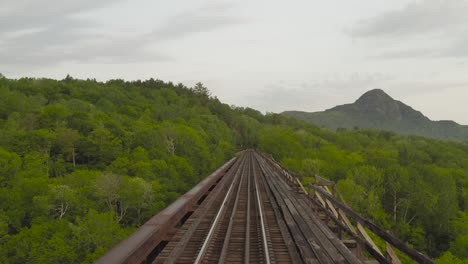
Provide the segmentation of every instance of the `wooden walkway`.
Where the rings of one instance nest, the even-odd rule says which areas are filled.
[[[316,214],[311,203],[306,196],[294,190],[265,158],[253,151],[245,151],[223,179],[223,183],[218,186],[175,234],[153,263],[362,263],[328,227]]]

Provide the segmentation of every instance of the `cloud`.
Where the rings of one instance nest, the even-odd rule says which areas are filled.
[[[341,104],[353,102],[361,94],[368,90],[376,88],[386,88],[381,85],[393,80],[394,76],[378,73],[354,73],[354,74],[339,76],[337,73],[330,76],[317,76],[316,80],[298,82],[282,81],[266,85],[263,90],[259,91],[244,99],[251,105],[264,111],[281,112],[287,110],[321,111],[335,106]]]
[[[7,0],[0,0],[0,33],[15,31],[20,29],[36,27],[44,27],[55,25],[60,22],[64,22],[64,20],[68,23],[72,21],[78,25],[90,24],[78,19],[71,19],[70,16],[109,6],[123,0],[102,0],[98,1],[88,0],[75,1],[71,0],[48,0],[44,1],[26,0],[11,1]]]
[[[463,57],[468,56],[468,49],[466,44],[468,43],[468,1],[462,0],[420,0],[409,3],[401,9],[387,12],[371,18],[360,21],[348,32],[352,37],[376,41],[381,45],[378,49],[380,54],[374,57],[387,58],[410,58],[433,57]],[[382,51],[381,48],[388,49]],[[388,47],[392,48],[389,52]]]
[[[452,56],[456,57],[461,56],[468,56],[468,27],[464,32],[460,34],[460,36],[445,52],[448,56]]]
[[[241,22],[236,17],[226,14],[235,6],[231,3],[222,1],[210,1],[198,7],[181,14],[166,19],[165,23],[149,33],[124,33],[115,28],[108,31],[99,23],[83,16],[95,10],[106,8],[105,14],[111,13],[107,9],[124,1],[122,0],[83,0],[79,1],[67,0],[47,0],[43,1],[25,0],[14,1],[0,0],[0,58],[1,56],[0,66],[7,67],[14,65],[27,65],[39,67],[46,65],[54,65],[64,62],[72,61],[82,63],[94,62],[101,63],[123,63],[172,60],[173,58],[154,51],[156,45],[168,40],[176,39],[192,34],[214,30]],[[110,15],[107,19],[114,19]]]
[[[28,65],[35,66],[52,65],[67,61],[87,62],[91,61],[110,62],[129,62],[136,60],[160,59],[163,57],[146,51],[143,43],[131,41],[126,37],[117,38],[89,32],[99,26],[96,22],[80,19],[77,15],[116,4],[119,0],[91,1],[93,0],[71,1],[52,0],[42,1],[25,0],[6,3],[4,1],[0,2],[2,13],[0,17],[0,36],[3,40],[0,44],[0,63],[6,67],[13,65]]]
[[[246,20],[236,15],[230,15],[229,12],[234,9],[235,5],[231,2],[220,2],[216,1],[207,3],[195,10],[191,10],[177,15],[170,18],[164,25],[152,32],[152,35],[159,40],[168,40],[182,38],[189,35],[197,33],[207,32],[226,27],[244,23]]]
[[[378,55],[371,56],[372,58],[383,59],[408,59],[431,58],[435,58],[440,57],[446,55],[444,51],[444,49],[440,50],[432,48],[422,47],[424,48],[409,48],[392,50],[388,51],[384,51],[377,54]]]
[[[141,41],[135,41],[138,37],[133,38],[125,37],[117,37],[100,34],[83,33],[79,33],[62,24],[58,24],[49,28],[35,32],[23,34],[17,37],[11,39],[5,43],[1,44],[0,57],[2,57],[0,64],[9,65],[52,65],[67,61],[73,61],[83,63],[91,62],[106,63],[122,63],[141,62],[157,60],[162,61],[170,60],[169,57],[157,54],[148,50],[146,46],[147,42]]]
[[[463,0],[420,0],[409,4],[402,9],[384,13],[380,15],[360,22],[351,31],[351,35],[359,37],[394,36],[401,36],[416,35],[440,32],[455,31],[461,28],[465,28],[468,21],[468,2]]]

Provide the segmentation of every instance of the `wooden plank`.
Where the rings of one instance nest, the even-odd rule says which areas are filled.
[[[316,215],[308,205],[304,198],[297,201],[303,206],[304,210],[307,215],[309,220],[308,223],[317,226],[345,259],[349,263],[355,264],[362,263],[346,246],[343,241],[342,241],[327,227],[324,224]]]
[[[333,184],[322,182],[315,182],[314,185],[321,186],[332,186],[334,183]]]
[[[307,239],[308,242],[311,248],[321,263],[331,263],[344,261],[343,257],[338,252],[334,247],[318,229],[314,225],[314,229],[309,226],[303,217],[302,212],[302,208],[296,208],[297,201],[292,194],[284,189],[284,185],[281,181],[281,177],[274,172],[267,168],[264,167],[264,172],[270,176],[276,176],[267,181],[276,191],[287,206],[287,211],[288,209],[298,225],[301,231]]]
[[[322,187],[328,194],[333,195],[332,193],[327,186],[322,186]]]
[[[386,245],[387,258],[390,263],[395,264],[401,264],[401,262],[400,260],[394,251],[391,245],[387,242]]]
[[[389,263],[386,258],[383,257],[376,251],[373,248],[366,240],[362,238],[356,233],[352,231],[329,211],[329,210],[318,201],[314,199],[310,198],[311,202],[312,201],[326,213],[335,223],[339,226],[350,236],[357,242],[362,246],[374,257],[381,263]]]
[[[335,249],[328,240],[324,239],[319,234],[316,230],[312,230],[302,217],[298,210],[297,210],[292,202],[288,198],[283,198],[288,208],[295,220],[298,224],[300,229],[305,235],[310,246],[321,263],[334,263],[333,257],[334,259],[339,257]],[[326,252],[332,252],[330,253]]]
[[[267,184],[275,199],[279,207],[284,218],[284,220],[292,236],[304,262],[307,263],[319,263],[315,254],[308,244],[307,238],[304,235],[300,230],[292,215],[284,201],[281,196],[276,189],[271,181],[267,180]],[[259,162],[260,167],[264,166]]]
[[[329,200],[325,198],[326,202],[328,206],[328,207],[337,218],[339,218],[339,214],[333,205]],[[322,187],[328,194],[333,195],[327,186],[322,186]]]
[[[285,204],[279,202],[280,207],[284,216],[285,221],[289,229],[300,252],[302,257],[306,263],[309,263],[314,262],[318,263],[318,261],[314,253],[310,248],[308,245],[307,239],[300,230],[297,224],[290,213]]]
[[[318,199],[322,204],[324,207],[327,207],[326,203],[324,199],[320,193],[316,193],[316,195]]]
[[[375,250],[383,256],[382,252],[380,250],[369,235],[362,225],[358,222],[357,225],[358,230],[361,234],[366,240],[369,244],[371,244],[374,249]]]
[[[309,193],[307,191],[302,184],[298,178],[296,178],[297,183],[300,188],[304,194],[305,194]]]
[[[323,197],[321,197],[322,200],[325,199],[328,206],[328,207],[337,218],[342,220],[345,225],[355,233],[356,233],[356,230],[349,220],[345,213],[340,209],[338,207],[338,210],[334,207],[332,202],[327,199]],[[332,195],[331,191],[325,186],[322,187],[328,194]]]
[[[328,227],[326,227],[322,221],[315,217],[315,214],[309,206],[309,204],[304,200],[307,200],[307,196],[305,195],[294,193],[289,193],[283,190],[282,189],[282,193],[292,201],[297,210],[304,219],[306,224],[307,224],[317,238],[319,242],[322,246],[336,263],[341,263],[345,261],[345,257],[349,263],[361,263],[343,243],[342,241],[337,238],[335,234],[331,232]],[[283,185],[279,183],[275,185],[280,187]]]
[[[293,239],[287,228],[287,226],[279,208],[278,204],[271,191],[268,187],[266,183],[265,175],[262,173],[261,175],[264,181],[264,186],[271,205],[273,209],[281,233],[284,241],[288,249],[289,254],[294,264],[295,263],[303,263],[303,260],[300,258],[298,250],[296,247]]]
[[[279,177],[280,176],[276,175],[276,181],[272,179],[276,184],[275,185],[279,190],[285,200],[289,201],[288,208],[293,211],[297,212],[297,217],[296,222],[298,222],[300,226],[302,231],[315,237],[314,245],[319,244],[333,261],[334,262],[340,263],[344,261],[344,259],[335,247],[329,240],[326,235],[322,233],[322,232],[317,225],[310,225],[310,222],[306,221],[308,218],[308,214],[305,213],[305,210],[310,209],[307,204],[304,209],[304,207],[300,206],[299,202],[296,197],[299,194],[291,192],[288,192],[281,187],[285,186],[279,182]],[[274,171],[271,175],[275,175]],[[324,224],[320,222],[321,226]]]
[[[314,189],[318,192],[325,196],[337,207],[343,210],[347,215],[352,217],[358,221],[364,226],[383,239],[388,242],[393,246],[401,251],[419,263],[426,264],[435,264],[435,262],[431,259],[415,249],[410,247],[406,244],[386,231],[361,216],[355,212],[347,206],[341,203],[333,197],[329,195],[319,187],[310,184],[308,186]]]
[[[343,209],[338,209],[338,213],[340,217],[338,218],[341,218],[348,228],[355,233],[356,233],[356,230],[346,215],[342,210]]]
[[[326,202],[328,206],[328,207],[330,210],[335,216],[335,217],[339,218],[339,215],[337,211],[333,205],[329,200],[326,200]]]
[[[320,175],[315,175],[316,182],[320,182],[320,185],[324,185],[328,186],[335,185],[335,183],[334,182],[319,176]]]

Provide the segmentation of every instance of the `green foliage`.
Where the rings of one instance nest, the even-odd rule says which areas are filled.
[[[73,246],[73,244],[69,243],[72,238],[72,233],[67,222],[58,220],[50,220],[48,221],[35,224],[28,228],[24,228],[17,234],[11,237],[3,246],[1,250],[0,259],[2,263],[76,263],[77,253]]]
[[[11,153],[0,147],[0,187],[3,187],[8,185],[12,179],[15,174],[20,170],[21,162],[21,160],[19,156],[15,153]]]
[[[397,135],[389,132],[372,130],[343,130],[335,133],[278,114],[268,113],[264,115],[254,109],[230,106],[222,103],[200,83],[192,88],[156,80],[136,81],[111,80],[103,83],[92,80],[78,80],[69,76],[62,81],[26,78],[15,80],[0,77],[0,263],[90,263],[167,205],[172,202],[241,149],[256,148],[271,154],[290,169],[302,175],[303,182],[313,182],[316,174],[335,180],[350,205],[367,217],[398,235],[402,239],[435,257],[440,255],[442,261],[462,260],[467,258],[466,212],[468,203],[468,144]]]
[[[234,155],[237,150],[236,144],[243,140],[226,121],[243,116],[230,107],[211,97],[209,90],[200,83],[192,89],[155,80],[128,82],[115,79],[102,84],[92,80],[82,81],[68,76],[63,81],[27,78],[16,80],[1,78],[0,83],[0,201],[0,263],[87,263],[91,262],[168,204],[187,191],[209,173]],[[246,123],[244,129],[252,129]],[[259,122],[251,118],[250,122]]]
[[[468,246],[467,248],[468,242],[468,212],[459,212],[456,218],[451,221],[452,227],[452,236],[457,238],[451,242],[450,247],[450,251],[454,253],[454,254],[462,259],[468,259]]]
[[[72,236],[71,242],[78,247],[74,251],[81,255],[76,258],[84,263],[88,263],[100,256],[109,248],[113,246],[117,242],[123,239],[131,233],[134,229],[123,229],[115,222],[114,217],[111,213],[99,213],[94,210],[90,210],[85,216],[77,218],[76,224],[70,225]]]
[[[436,258],[436,263],[441,264],[465,264],[468,262],[465,258],[465,260],[463,260],[455,256],[449,251],[447,251],[447,252],[437,259]]]
[[[265,152],[273,154],[277,160],[281,160],[287,157],[297,157],[295,156],[303,157],[304,153],[304,149],[300,144],[295,135],[293,129],[283,126],[274,126],[270,127],[264,128],[260,135],[259,140],[259,148],[265,151]]]
[[[468,243],[466,236],[466,220],[463,216],[466,209],[466,189],[468,165],[468,150],[465,143],[450,142],[410,136],[403,136],[372,130],[342,130],[336,133],[328,132],[304,124],[299,125],[284,119],[285,124],[278,126],[267,126],[260,135],[258,145],[260,149],[271,154],[288,168],[304,176],[302,182],[310,182],[312,174],[318,174],[337,182],[338,188],[349,205],[362,214],[384,228],[390,230],[396,235],[411,245],[433,257],[437,257],[448,250],[458,258],[466,260],[466,250]]]

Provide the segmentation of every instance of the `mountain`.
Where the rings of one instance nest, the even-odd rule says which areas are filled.
[[[14,79],[0,78],[0,263],[35,263],[39,264],[90,263],[212,172],[241,149],[254,148],[269,154],[295,172],[302,175],[320,174],[335,182],[347,201],[365,217],[374,219],[375,223],[389,223],[396,234],[405,234],[404,241],[410,241],[434,258],[446,251],[451,261],[437,263],[463,263],[457,258],[465,258],[466,238],[463,227],[467,217],[468,144],[396,135],[389,138],[379,131],[343,131],[335,133],[280,114],[265,114],[250,108],[230,106],[211,96],[209,90],[200,83],[191,88],[178,84],[151,79],[142,81],[111,80],[100,82],[92,79],[80,80],[68,76],[63,80],[28,78]],[[340,111],[357,112],[359,107],[374,113],[374,108],[394,119],[405,116],[402,105],[392,105],[388,96],[380,92],[364,97],[358,106],[346,106]],[[379,174],[382,180],[368,180]],[[383,187],[389,180],[396,184]],[[359,194],[364,191],[375,199]],[[420,113],[412,117],[425,119]],[[422,207],[421,201],[430,201]]]
[[[355,103],[342,105],[320,112],[287,111],[282,114],[292,117],[334,130],[341,128],[351,129],[356,128],[367,128],[387,130],[402,134],[410,134],[450,140],[468,140],[468,126],[460,125],[453,121],[433,121],[418,111],[400,101],[396,100],[380,89],[375,89],[364,93]]]

